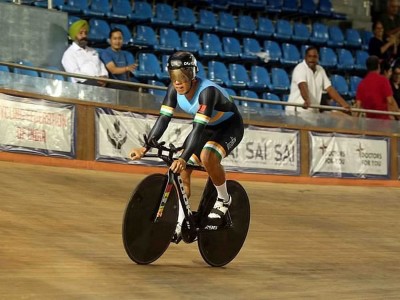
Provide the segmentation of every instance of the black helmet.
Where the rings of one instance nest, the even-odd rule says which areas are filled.
[[[189,52],[184,52],[180,51],[182,52],[177,52],[171,55],[168,60],[167,67],[170,77],[172,81],[186,82],[191,81],[195,78],[198,71],[197,61],[193,54]]]

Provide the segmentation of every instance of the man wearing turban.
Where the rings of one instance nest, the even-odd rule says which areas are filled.
[[[108,73],[96,50],[87,46],[87,38],[89,29],[89,25],[86,20],[78,20],[71,25],[68,32],[69,36],[73,41],[72,43],[64,53],[62,60],[62,64],[66,72],[98,77],[108,77]],[[99,80],[95,80],[76,78],[71,78],[72,82],[101,86],[105,86],[106,82]]]

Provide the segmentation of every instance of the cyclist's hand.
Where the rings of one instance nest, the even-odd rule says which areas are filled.
[[[135,148],[131,150],[130,154],[130,158],[133,160],[138,160],[142,158],[146,152],[146,148],[144,147],[140,147],[142,148]]]
[[[171,170],[175,173],[179,173],[186,169],[186,161],[184,159],[180,158],[176,159],[178,160],[174,160],[170,167]]]

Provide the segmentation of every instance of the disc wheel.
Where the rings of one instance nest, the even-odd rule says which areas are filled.
[[[198,246],[203,259],[210,265],[216,267],[220,267],[225,265],[232,261],[237,255],[241,249],[247,236],[250,220],[250,209],[249,200],[246,192],[242,186],[236,181],[228,181],[227,183],[228,191],[232,198],[232,203],[229,208],[229,213],[232,221],[232,225],[222,226],[216,230],[208,230],[204,229],[200,230],[198,238]],[[216,199],[217,196],[216,191],[211,195],[212,199]]]
[[[170,192],[168,200],[164,208],[162,217],[156,222],[154,222],[167,181],[167,176],[160,174],[154,174],[145,178],[136,188],[132,194],[126,208],[123,220],[122,236],[125,249],[129,257],[138,264],[148,264],[154,262],[165,252],[169,245],[175,230],[178,215],[177,196],[174,186]]]

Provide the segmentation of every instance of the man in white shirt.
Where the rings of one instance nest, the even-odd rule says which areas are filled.
[[[340,95],[331,84],[329,79],[326,74],[325,70],[318,64],[319,58],[318,50],[312,46],[307,48],[305,55],[305,59],[295,67],[292,74],[292,78],[290,90],[290,94],[288,100],[289,103],[303,104],[302,108],[293,106],[286,106],[286,111],[305,111],[302,109],[308,109],[310,105],[320,105],[323,91],[326,91],[331,99],[332,99],[348,110],[350,110],[350,106]],[[313,109],[312,112],[318,112],[318,109]]]
[[[86,20],[78,20],[71,25],[68,33],[73,42],[64,53],[62,59],[62,64],[66,72],[99,77],[108,77],[108,72],[101,60],[96,50],[87,46],[87,38],[89,26]],[[99,80],[89,80],[78,78],[71,78],[72,82],[101,86],[106,86],[106,82]]]

